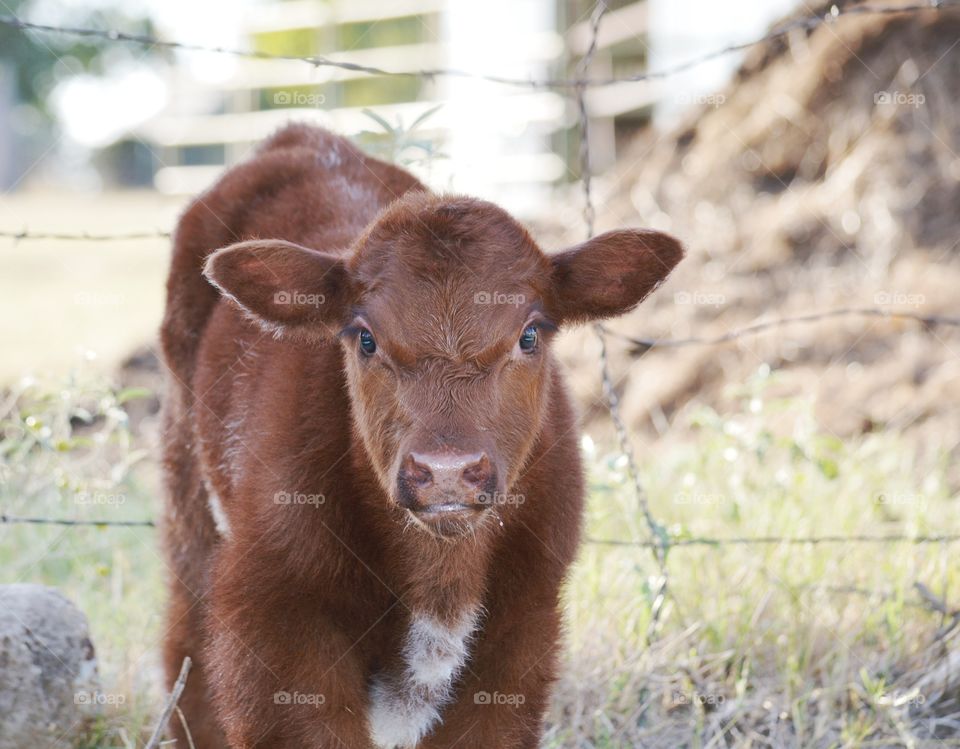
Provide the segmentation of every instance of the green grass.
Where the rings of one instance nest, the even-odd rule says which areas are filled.
[[[670,547],[668,596],[656,627],[650,627],[657,568],[650,549],[585,544],[566,590],[567,649],[545,745],[551,747],[795,747],[960,746],[958,738],[931,739],[939,720],[960,709],[948,696],[912,691],[916,681],[943,657],[934,639],[945,618],[929,609],[913,587],[917,582],[956,605],[960,577],[956,545],[872,544]],[[766,398],[772,375],[764,371],[734,394],[740,407],[725,415],[697,406],[678,414],[663,444],[638,455],[652,512],[674,541],[694,537],[932,534],[958,532],[958,497],[950,491],[947,456],[881,431],[844,441],[817,428],[807,402]],[[100,660],[104,691],[124,696],[123,704],[108,711],[87,746],[94,748],[142,746],[161,697],[157,659],[163,592],[163,568],[153,529],[0,526],[0,565],[4,580],[37,582],[59,587],[87,613]],[[22,383],[2,411],[0,508],[9,515],[140,520],[158,514],[155,461],[141,449],[145,439],[130,432],[120,402],[137,393],[120,393],[97,376],[80,371],[63,382]],[[649,537],[622,456],[585,438],[584,450],[590,466],[589,537],[643,541]],[[940,639],[939,647],[956,650],[955,630]],[[122,501],[78,502],[76,497],[123,497]]]

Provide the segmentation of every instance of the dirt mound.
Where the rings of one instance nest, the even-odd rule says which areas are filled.
[[[687,243],[688,256],[667,284],[633,316],[610,325],[616,331],[647,337],[713,336],[758,320],[809,314],[842,307],[868,307],[926,315],[958,315],[960,296],[960,106],[954,94],[960,90],[960,12],[932,10],[908,14],[846,16],[810,31],[802,30],[754,49],[729,87],[671,132],[643,132],[616,169],[596,180],[601,229],[640,224],[671,231]],[[614,348],[613,358],[631,426],[666,428],[673,413],[693,399],[723,408],[731,386],[744,381],[765,362],[776,372],[774,395],[812,397],[821,426],[841,436],[881,428],[911,430],[930,448],[953,446],[960,437],[960,329],[890,318],[850,316],[780,328],[722,345],[651,351],[637,361],[625,343]],[[565,340],[562,353],[575,374],[577,394],[589,404],[600,396],[596,343],[585,330]]]

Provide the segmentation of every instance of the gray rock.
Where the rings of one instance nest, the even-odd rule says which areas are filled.
[[[67,599],[55,589],[29,584],[0,585],[0,749],[65,749],[76,746],[90,722],[102,709],[102,696],[98,691],[97,663],[85,616]]]

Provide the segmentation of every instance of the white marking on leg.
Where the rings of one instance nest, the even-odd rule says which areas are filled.
[[[453,698],[453,684],[465,665],[469,652],[469,644],[478,622],[479,608],[472,607],[463,611],[458,620],[450,627],[429,615],[414,615],[407,633],[402,653],[404,666],[399,676],[381,675],[376,678],[371,688],[369,721],[372,740],[381,749],[409,748],[416,745],[440,720],[442,710]]]

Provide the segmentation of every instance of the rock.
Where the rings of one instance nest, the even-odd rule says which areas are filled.
[[[76,746],[93,718],[100,712],[97,665],[86,618],[68,599],[54,589],[32,584],[0,585],[0,749],[35,749],[41,747],[64,749]]]

